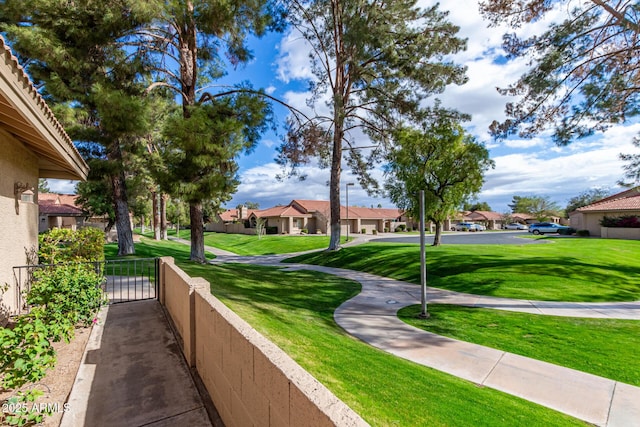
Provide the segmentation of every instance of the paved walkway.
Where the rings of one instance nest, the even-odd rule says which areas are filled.
[[[174,336],[170,329],[159,302],[150,300],[106,306],[100,311],[98,323],[93,327],[69,400],[70,410],[64,414],[60,427],[101,426],[141,426],[166,427],[179,425],[208,427],[212,425]]]
[[[398,356],[470,381],[508,393],[559,411],[596,425],[610,427],[627,427],[640,426],[640,388],[575,370],[490,348],[441,336],[415,328],[401,321],[396,314],[400,308],[421,302],[420,287],[409,283],[361,272],[313,265],[279,264],[288,270],[310,270],[330,274],[357,281],[362,285],[362,293],[339,306],[334,315],[336,322],[350,334],[373,346]],[[428,303],[441,303],[475,307],[481,307],[543,315],[640,320],[640,302],[620,303],[575,303],[517,300],[459,293],[440,289],[427,288]],[[276,265],[283,259],[292,255],[278,255],[263,257],[245,257],[234,255],[221,255],[214,262],[236,262],[266,265]]]

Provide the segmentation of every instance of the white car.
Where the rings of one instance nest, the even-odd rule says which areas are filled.
[[[461,222],[452,227],[452,231],[469,231],[474,232],[479,231],[483,231],[486,229],[483,225],[479,224],[465,222]]]
[[[508,230],[527,230],[529,226],[518,223],[511,223],[504,226],[504,228]]]

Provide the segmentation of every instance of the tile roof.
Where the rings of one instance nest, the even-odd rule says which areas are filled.
[[[499,213],[491,211],[471,211],[465,215],[474,220],[484,220],[491,221],[502,220],[503,215]]]
[[[636,187],[629,190],[624,191],[600,200],[594,203],[577,209],[577,212],[593,212],[616,211],[621,211],[640,210],[640,187]]]
[[[255,215],[260,218],[269,217],[298,217],[303,216],[308,217],[312,215],[302,210],[296,206],[291,204],[286,206],[278,206],[254,212]]]
[[[220,219],[224,222],[230,222],[239,220],[240,215],[238,209],[228,209],[228,210],[219,214]],[[246,212],[246,217],[243,219],[247,219],[251,214],[252,213],[258,211],[254,209],[247,209]]]
[[[83,210],[76,206],[77,195],[66,195],[51,193],[38,193],[38,199],[39,213],[44,214],[58,216],[83,216],[84,214]]]

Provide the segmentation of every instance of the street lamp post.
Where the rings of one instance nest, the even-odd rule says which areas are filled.
[[[352,183],[346,183],[345,187],[346,193],[346,241],[348,244],[349,238],[349,230],[350,226],[349,219],[349,204],[348,193],[348,189],[350,186],[354,186],[354,183],[350,182]]]
[[[424,190],[420,190],[419,194],[420,224],[420,250],[421,280],[421,312],[419,315],[420,318],[429,318],[429,314],[427,311],[427,300],[426,298],[427,288],[426,284],[427,280],[425,242],[425,221]]]

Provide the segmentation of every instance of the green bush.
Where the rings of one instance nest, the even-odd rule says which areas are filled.
[[[618,217],[612,217],[604,216],[600,221],[600,225],[604,227],[623,228],[640,228],[640,217],[636,215],[626,215]]]
[[[389,228],[385,227],[383,230],[384,233],[388,233],[389,232]]]
[[[571,235],[576,233],[576,229],[575,229],[571,227],[567,228],[563,228],[558,230],[558,234],[563,235]]]
[[[361,231],[362,234],[366,234],[366,230],[367,232],[366,228],[362,228]]]
[[[394,231],[396,232],[400,232],[405,231],[406,227],[406,225],[402,224],[396,227]]]
[[[308,229],[304,228],[302,230],[301,228],[301,233],[304,234],[308,234]]]
[[[69,229],[53,229],[39,236],[39,262],[43,264],[50,264],[72,262],[101,261],[105,259],[104,254],[104,234],[101,230],[91,227],[87,227],[76,231]]]
[[[589,237],[590,235],[590,234],[589,230],[583,229],[585,230],[578,230],[576,233],[577,236],[584,237]]]
[[[378,233],[377,229],[373,229],[372,232],[373,235],[377,235]]]

